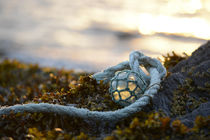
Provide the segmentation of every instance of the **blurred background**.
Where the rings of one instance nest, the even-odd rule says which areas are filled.
[[[0,51],[1,59],[6,58],[17,59],[24,62],[31,63],[37,63],[42,66],[46,66],[87,71],[98,71],[110,66],[115,65],[123,61],[128,60],[129,53],[133,50],[139,50],[151,57],[160,57],[164,54],[174,51],[180,54],[185,51],[189,55],[202,44],[206,42],[210,37],[210,0],[0,0]]]

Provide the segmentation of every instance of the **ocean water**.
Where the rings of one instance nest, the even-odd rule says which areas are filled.
[[[37,63],[42,66],[46,66],[87,71],[98,71],[110,66],[118,64],[120,62],[127,60],[131,51],[136,50],[142,51],[146,55],[160,59],[162,55],[174,51],[180,54],[183,52],[190,54],[202,44],[206,42],[210,37],[210,2],[207,0],[149,0],[146,1],[142,0],[0,0],[0,50],[1,58],[14,58],[27,63]]]

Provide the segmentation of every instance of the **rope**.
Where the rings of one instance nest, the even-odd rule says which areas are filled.
[[[142,74],[144,78],[150,81],[148,88],[145,92],[143,96],[130,105],[125,107],[124,108],[113,111],[103,111],[105,112],[97,111],[91,111],[87,109],[83,108],[78,108],[71,106],[65,106],[56,104],[42,103],[37,104],[33,103],[16,105],[7,107],[1,107],[0,110],[0,115],[7,115],[11,113],[11,111],[14,113],[18,113],[29,112],[33,113],[37,112],[48,113],[55,113],[61,115],[67,115],[71,117],[77,117],[82,118],[86,120],[112,121],[116,122],[124,118],[128,117],[137,112],[141,111],[143,107],[150,103],[150,98],[153,98],[157,92],[159,90],[160,86],[161,79],[165,76],[166,72],[165,68],[162,65],[157,59],[153,59],[149,57],[145,56],[141,53],[137,51],[135,51],[131,53],[129,58],[130,60],[129,62],[127,61],[121,63],[115,66],[111,67],[107,69],[102,72],[97,73],[92,76],[94,78],[98,81],[103,80],[107,82],[113,77],[116,71],[118,71],[131,68],[133,70],[137,72]],[[139,65],[143,65],[147,70],[151,76],[147,76],[139,66]]]

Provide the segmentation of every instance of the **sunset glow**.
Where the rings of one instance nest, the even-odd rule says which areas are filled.
[[[164,5],[160,11],[161,12],[153,13],[141,13],[139,17],[139,24],[138,28],[140,33],[146,35],[151,35],[157,33],[171,34],[183,36],[188,37],[194,37],[204,39],[210,39],[210,22],[208,17],[204,14],[203,13],[202,15],[203,11],[208,11],[210,7],[210,2],[206,0],[171,0],[166,2],[168,3]]]
[[[129,53],[134,50],[142,51],[146,55],[157,58],[174,51],[181,55],[184,52],[189,55],[202,44],[210,39],[210,0],[61,0],[0,0],[0,49],[6,53],[5,57],[14,58],[26,62],[34,62],[45,66],[62,67],[81,70],[90,71],[102,70],[106,68],[117,64],[128,59]]]
[[[150,35],[155,33],[159,33],[174,34],[185,36],[190,36],[205,39],[210,39],[210,31],[207,29],[210,29],[210,26],[205,19],[197,18],[181,18],[166,16],[162,15],[158,16],[156,16],[149,14],[141,14],[140,17],[139,28],[139,32],[146,35]]]

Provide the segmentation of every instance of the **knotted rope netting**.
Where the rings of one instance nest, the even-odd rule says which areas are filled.
[[[119,64],[115,66],[108,68],[102,72],[97,73],[91,76],[94,78],[98,81],[102,80],[105,82],[110,82],[111,78],[113,78],[115,74],[117,71],[121,71],[127,69],[127,70],[131,70],[141,75],[148,84],[148,86],[141,97],[133,103],[121,109],[120,109],[113,111],[91,111],[87,109],[83,108],[79,108],[72,106],[65,106],[56,104],[42,103],[34,104],[36,103],[23,104],[5,107],[1,107],[0,110],[0,115],[7,115],[11,113],[11,111],[14,113],[19,113],[28,112],[33,113],[37,112],[46,113],[55,113],[61,115],[67,115],[71,117],[77,117],[82,118],[86,120],[112,121],[116,122],[142,110],[142,108],[149,104],[151,99],[156,95],[160,87],[160,83],[162,78],[166,75],[166,70],[159,60],[151,58],[147,56],[144,56],[142,52],[135,51],[130,54],[129,61],[126,61]],[[146,75],[140,67],[140,65],[146,68],[150,75]]]

